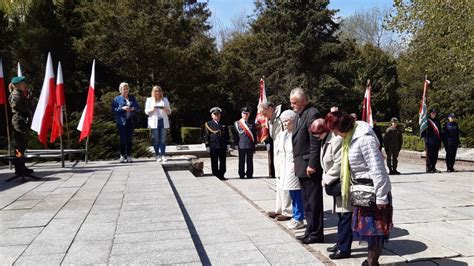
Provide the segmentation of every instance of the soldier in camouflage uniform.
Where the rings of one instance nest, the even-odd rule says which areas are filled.
[[[12,112],[13,140],[13,149],[12,149],[17,157],[23,156],[27,147],[29,131],[31,123],[32,111],[32,105],[26,90],[25,77],[21,76],[12,78],[10,85],[11,93],[9,97],[9,102]],[[30,174],[34,171],[25,167],[24,161],[19,165],[15,165],[17,174],[19,172]],[[22,169],[17,169],[17,167],[22,167]]]

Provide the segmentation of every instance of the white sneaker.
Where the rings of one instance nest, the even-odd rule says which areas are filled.
[[[125,157],[121,155],[120,158],[120,163],[125,163],[127,161],[126,157]]]
[[[304,223],[302,222],[304,221],[297,221],[292,218],[287,224],[288,225],[286,225],[289,230],[295,230],[300,229],[305,227]]]
[[[162,161],[165,162],[168,160],[163,154],[162,159]]]
[[[162,158],[159,154],[157,157],[156,155],[156,160],[157,162],[161,162],[162,160]]]
[[[127,163],[132,163],[133,161],[131,157],[132,156],[128,157],[127,158]]]

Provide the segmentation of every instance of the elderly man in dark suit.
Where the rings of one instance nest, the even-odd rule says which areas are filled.
[[[292,136],[295,170],[295,174],[299,179],[302,188],[303,196],[303,200],[307,225],[304,235],[295,237],[304,244],[316,243],[320,243],[324,242],[323,227],[323,198],[321,182],[323,173],[320,161],[320,148],[321,144],[319,139],[311,135],[309,131],[310,126],[315,119],[322,117],[317,109],[309,106],[308,100],[304,90],[301,88],[294,88],[290,94],[290,99],[292,110],[298,113],[298,118],[295,129]]]

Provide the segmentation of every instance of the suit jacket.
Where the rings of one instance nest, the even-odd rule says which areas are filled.
[[[115,120],[117,124],[121,125],[125,125],[126,124],[127,116],[126,118],[127,112],[121,108],[128,105],[125,99],[122,95],[117,95],[114,99],[112,103],[112,109],[115,115]],[[131,107],[135,108],[134,109],[130,114],[130,115],[129,119],[133,118],[131,116],[140,112],[140,108],[134,96],[129,94],[128,99]]]
[[[322,168],[320,162],[320,153],[321,141],[309,133],[309,129],[312,122],[316,119],[322,116],[316,108],[307,106],[299,115],[296,123],[296,127],[293,133],[292,139],[295,168],[295,173],[297,177],[307,177],[306,170],[308,166],[316,170],[315,176],[320,177],[322,176]]]
[[[255,148],[256,143],[249,138],[240,125],[239,120],[234,123],[234,129],[233,133],[234,139],[234,145],[238,146],[239,149],[249,149],[254,150]],[[257,136],[255,127],[253,122],[251,122],[247,121],[246,124],[250,131],[253,135],[255,142]]]
[[[227,126],[222,124],[222,123],[217,124],[214,120],[209,120],[211,121],[206,122],[204,126],[204,138],[207,146],[211,149],[227,149],[228,142],[229,136],[228,128]]]

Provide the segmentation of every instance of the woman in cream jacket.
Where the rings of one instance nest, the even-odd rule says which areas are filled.
[[[165,161],[167,160],[165,156],[166,148],[166,140],[167,130],[170,126],[168,117],[171,113],[170,103],[166,97],[163,97],[163,92],[161,86],[153,86],[151,93],[151,97],[147,98],[145,106],[145,112],[148,116],[148,128],[152,128],[152,141],[156,156],[158,162]]]

